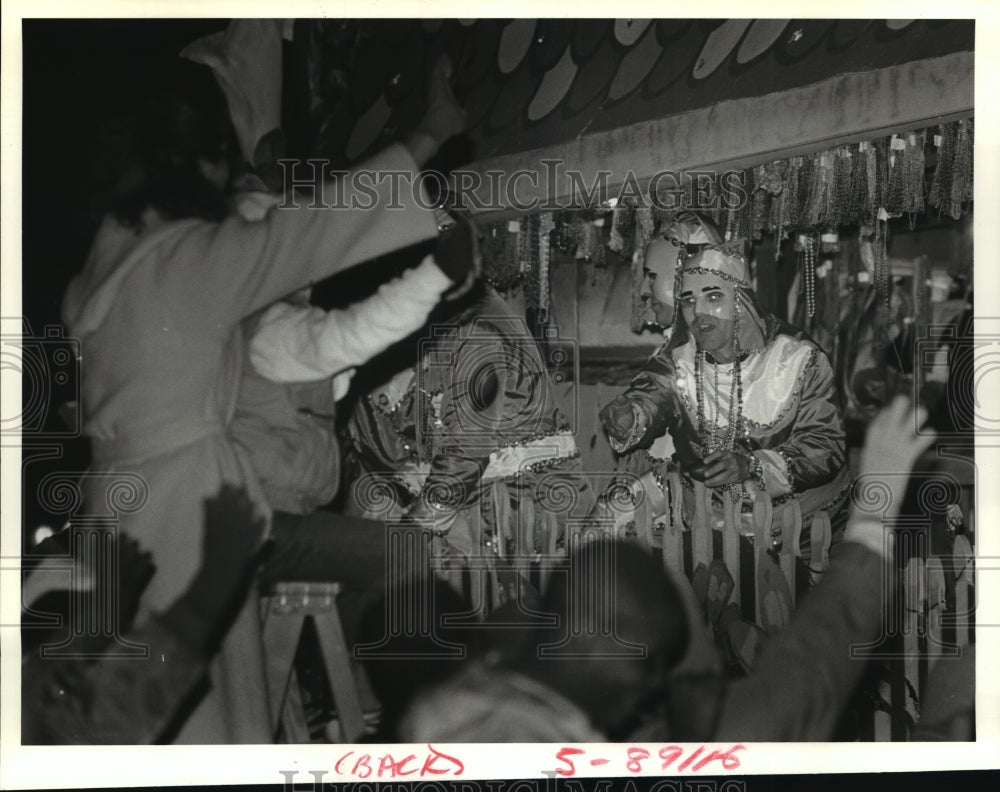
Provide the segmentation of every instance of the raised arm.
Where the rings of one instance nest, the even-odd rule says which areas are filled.
[[[442,56],[430,74],[427,111],[410,138],[333,180],[320,161],[303,162],[293,176],[304,180],[303,195],[287,194],[284,202],[269,212],[264,222],[249,224],[235,217],[219,225],[201,224],[190,231],[174,246],[176,255],[161,256],[162,266],[190,268],[189,277],[172,278],[177,283],[197,284],[196,294],[182,294],[185,304],[197,306],[199,295],[205,299],[205,312],[216,323],[221,315],[238,320],[308,284],[378,256],[436,236],[438,222],[416,174],[449,138],[462,132],[467,119],[450,86],[451,64]],[[227,95],[233,119],[244,119],[244,147],[253,150],[250,141],[266,132],[252,101],[264,81],[240,32],[258,33],[255,27],[234,23],[221,40],[231,57],[222,67],[209,59]],[[277,31],[271,26],[263,37],[272,42]]]
[[[267,310],[257,324],[250,345],[250,357],[255,369],[264,376],[279,382],[295,382],[322,379],[361,365],[420,328],[439,301],[453,286],[461,286],[479,275],[481,264],[474,225],[462,222],[439,238],[433,258],[429,256],[417,267],[381,287],[372,297],[343,309],[325,312],[317,308],[306,308],[280,303]]]
[[[267,310],[259,320],[250,343],[250,358],[257,372],[276,382],[302,382],[323,379],[364,363],[420,328],[442,295],[453,284],[428,257],[416,268],[384,285],[371,297],[344,309],[327,311],[314,307],[302,307],[286,303],[278,303]]]
[[[411,183],[400,177],[400,190],[384,174],[415,174],[414,162],[401,146],[393,146],[361,168],[340,177],[338,186],[323,181],[317,171],[314,196],[322,203],[312,206],[312,197],[295,196],[270,210],[262,221],[249,223],[236,216],[219,223],[195,223],[158,256],[157,266],[165,270],[161,279],[167,300],[173,296],[191,307],[193,317],[203,316],[208,330],[224,318],[236,321],[310,283],[392,251],[437,236],[435,213],[410,189]],[[343,200],[334,198],[341,189]],[[334,199],[340,208],[330,208]]]

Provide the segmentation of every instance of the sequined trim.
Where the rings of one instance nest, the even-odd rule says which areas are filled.
[[[699,274],[713,276],[739,287],[750,288],[751,285],[746,281],[735,277],[719,270],[701,267],[682,268],[681,275],[694,274]]]
[[[785,464],[785,476],[791,488],[791,494],[793,494],[799,490],[796,479],[793,475],[792,470],[792,461],[786,449],[779,447],[771,450],[778,454]]]
[[[797,409],[801,400],[801,387],[796,390],[793,398],[789,400],[773,421],[767,424],[756,424],[756,428],[760,431],[766,432],[781,423],[786,417],[792,409]],[[816,363],[817,358],[819,351],[817,347],[812,347],[808,358],[804,366],[800,375],[800,379],[804,377]]]
[[[797,409],[801,401],[801,388],[793,389],[792,396],[781,407],[774,419],[766,423],[759,422],[746,415],[745,405],[741,416],[744,427],[743,436],[747,437],[753,434],[765,434],[772,431],[786,419],[790,412]],[[685,385],[688,374],[675,361],[676,371],[674,378],[678,387],[674,389],[686,412],[693,420],[697,413],[697,407]],[[799,376],[803,377],[810,367],[815,365],[818,352],[818,348],[812,347],[809,352],[809,356],[805,363]],[[756,352],[752,352],[750,356],[766,353],[767,349]],[[748,387],[745,382],[744,391]]]
[[[492,452],[487,466],[481,478],[483,483],[504,479],[512,479],[527,472],[537,472],[551,468],[568,459],[578,457],[579,453],[573,435],[566,432],[538,435],[501,447]]]
[[[771,498],[771,505],[776,508],[790,501],[795,498],[794,492]],[[744,513],[752,513],[754,503],[754,499],[748,495],[744,495],[741,500],[741,511]],[[694,481],[687,474],[681,473],[679,477],[682,486],[690,492],[694,492]],[[720,491],[714,490],[711,493],[713,505],[722,506],[724,502]]]

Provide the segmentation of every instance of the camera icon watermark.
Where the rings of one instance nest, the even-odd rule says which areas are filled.
[[[424,397],[417,400],[418,426],[448,428],[449,434],[460,435],[465,446],[494,448],[498,437],[521,440],[548,436],[556,432],[576,431],[578,411],[576,389],[566,387],[579,381],[579,359],[576,340],[558,337],[557,328],[550,328],[542,344],[532,335],[523,319],[508,316],[492,317],[484,314],[467,325],[449,324],[434,325],[429,336],[420,340],[419,349],[423,366],[418,368],[416,386]]]
[[[936,422],[935,430],[942,439],[1000,435],[1000,362],[1000,317],[974,317],[970,316],[946,325],[929,325],[916,340],[914,350],[914,390],[926,403],[931,396],[948,420]]]
[[[78,339],[67,337],[60,325],[46,325],[41,334],[35,335],[26,319],[6,317],[0,319],[0,368],[3,372],[20,374],[22,381],[22,399],[6,408],[0,418],[0,436],[18,435],[27,439],[52,439],[76,437],[81,434],[82,422],[80,411],[80,343]]]
[[[876,658],[925,663],[961,655],[962,642],[955,634],[975,623],[975,606],[969,599],[971,569],[966,575],[964,567],[972,563],[972,553],[966,536],[953,532],[951,518],[962,497],[962,483],[952,471],[939,469],[900,473],[869,473],[859,477],[852,492],[852,506],[856,513],[881,520],[885,531],[883,538],[886,555],[893,559],[893,571],[883,570],[881,605],[884,618],[877,640],[851,645],[852,658]],[[909,486],[892,485],[892,476],[904,481]],[[894,493],[903,493],[901,503],[894,503]]]
[[[35,495],[49,513],[66,515],[68,523],[60,533],[61,540],[43,553],[24,552],[20,565],[31,570],[21,578],[22,630],[44,634],[35,650],[40,658],[147,657],[148,647],[125,639],[122,622],[154,570],[151,563],[122,532],[119,516],[140,511],[148,501],[148,484],[142,477],[131,473],[99,474],[56,471],[44,476]],[[87,483],[92,485],[90,495],[101,494],[100,501],[86,502]],[[47,610],[46,602],[58,605],[56,611]],[[26,633],[33,646],[34,639]]]

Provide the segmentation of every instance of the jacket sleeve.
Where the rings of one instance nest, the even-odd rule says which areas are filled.
[[[166,299],[174,298],[186,307],[191,323],[200,331],[230,324],[306,285],[392,251],[437,236],[436,218],[425,197],[418,201],[412,179],[381,178],[390,173],[416,174],[416,167],[402,146],[393,146],[361,168],[341,176],[337,185],[323,181],[318,170],[314,197],[294,196],[272,209],[261,222],[248,222],[235,215],[220,223],[200,223],[159,252],[156,276]]]
[[[647,446],[677,420],[677,407],[673,387],[675,366],[668,350],[665,345],[650,360],[641,372],[635,376],[626,391],[602,409],[600,415],[613,449],[619,453]]]
[[[853,655],[853,650],[878,639],[881,628],[887,572],[882,556],[857,542],[844,541],[833,549],[831,567],[821,583],[805,597],[789,625],[768,643],[749,675],[731,685],[722,704],[714,741],[829,741],[851,693],[867,666],[866,658]]]
[[[370,298],[343,309],[326,312],[314,307],[304,308],[281,302],[266,310],[258,322],[250,342],[250,359],[258,373],[276,382],[300,382],[323,379],[361,365],[420,328],[451,282],[429,257],[417,268],[384,285]]]
[[[321,382],[292,386],[272,382],[257,375],[252,370],[245,370],[242,377],[236,407],[229,431],[234,441],[246,451],[272,510],[305,514],[331,501],[336,494],[340,477],[340,453],[334,421],[335,409],[330,383]]]
[[[832,369],[826,355],[814,348],[803,370],[798,406],[790,434],[786,440],[772,449],[756,452],[762,463],[769,494],[773,497],[792,491],[800,492],[831,482],[844,466],[846,459],[846,439],[840,411],[836,403],[836,391]]]

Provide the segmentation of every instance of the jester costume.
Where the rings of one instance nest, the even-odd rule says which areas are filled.
[[[683,311],[678,311],[671,337],[633,380],[628,389],[601,412],[613,448],[620,453],[646,447],[668,429],[674,444],[674,456],[638,480],[635,517],[640,532],[658,521],[666,529],[662,540],[665,562],[688,572],[711,612],[713,596],[718,609],[738,599],[741,618],[774,629],[786,623],[797,590],[816,580],[826,568],[829,548],[844,527],[850,480],[845,459],[845,437],[836,399],[833,373],[826,355],[805,334],[762,310],[752,290],[747,263],[735,246],[705,245],[697,254],[680,259],[674,290],[680,298],[682,284],[696,278],[699,293],[713,290],[730,296],[733,316],[725,317],[725,327],[732,327],[730,363],[702,348]],[[722,454],[740,465],[738,480],[708,487],[705,482],[706,458]]]
[[[492,289],[485,286],[466,308],[442,324],[433,324],[418,342],[419,360],[362,396],[348,424],[354,451],[362,472],[352,485],[351,509],[355,514],[376,519],[394,519],[426,504],[442,542],[439,550],[454,557],[458,565],[475,556],[488,571],[485,590],[467,592],[488,611],[515,596],[518,579],[544,578],[547,558],[564,552],[568,520],[588,514],[593,502],[570,425],[556,398],[537,344],[526,325]],[[535,567],[524,568],[524,559],[533,559]],[[520,565],[507,562],[516,557]]]

